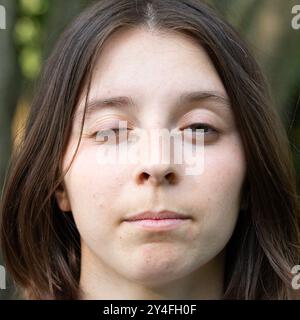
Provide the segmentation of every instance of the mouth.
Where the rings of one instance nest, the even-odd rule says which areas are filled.
[[[186,223],[191,220],[190,216],[181,213],[165,210],[157,212],[153,211],[145,211],[138,214],[130,217],[123,221],[127,223],[132,226],[150,230],[167,230],[176,228]]]

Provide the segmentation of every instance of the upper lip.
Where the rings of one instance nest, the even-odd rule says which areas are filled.
[[[136,215],[130,216],[131,217],[125,219],[125,221],[132,221],[148,219],[153,219],[157,220],[162,219],[188,219],[191,217],[184,214],[175,212],[173,211],[165,210],[161,210],[163,211],[145,211],[140,213]]]

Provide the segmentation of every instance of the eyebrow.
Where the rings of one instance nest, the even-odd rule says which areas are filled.
[[[230,103],[229,98],[222,93],[217,91],[189,91],[181,94],[175,105],[179,108],[179,106],[196,102],[209,101],[207,100],[215,101],[221,104],[226,108],[230,108]],[[137,108],[137,105],[131,97],[123,96],[119,96],[115,97],[111,97],[96,99],[87,102],[86,111],[86,118],[88,118],[96,111],[102,108],[107,107]]]

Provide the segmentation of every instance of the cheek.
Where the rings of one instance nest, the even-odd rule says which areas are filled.
[[[213,236],[217,235],[218,231],[230,233],[235,225],[236,220],[239,212],[241,196],[241,189],[245,178],[246,168],[242,145],[237,136],[232,136],[229,140],[224,140],[224,143],[206,150],[205,154],[204,173],[197,178],[197,184],[201,193],[198,198],[199,203],[196,203],[199,207],[204,206],[204,216],[201,217],[205,228],[212,231]]]
[[[128,173],[131,169],[124,165],[106,165],[98,163],[96,157],[96,149],[91,146],[83,146],[79,149],[70,169],[65,177],[65,181],[67,188],[72,211],[76,222],[80,229],[100,229],[108,228],[114,221],[109,214],[114,204],[117,200],[119,196],[120,190],[123,186],[128,178]]]
[[[212,147],[207,147],[205,151],[204,171],[205,175],[205,181],[217,194],[222,195],[228,199],[230,194],[235,199],[241,188],[241,186],[245,178],[246,166],[242,144],[239,137],[236,133],[233,133],[225,137],[221,143]]]

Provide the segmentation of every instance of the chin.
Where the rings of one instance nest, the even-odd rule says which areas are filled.
[[[142,266],[138,271],[135,267],[135,270],[131,270],[131,274],[126,276],[131,280],[140,284],[144,286],[151,287],[158,287],[166,284],[176,280],[184,276],[187,272],[180,268],[174,269],[174,263],[172,269],[168,268],[164,266],[158,267],[157,265],[152,267],[148,264],[147,266]]]

